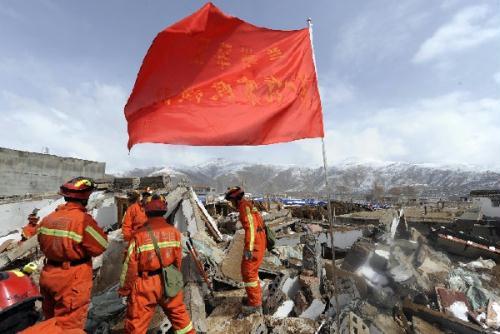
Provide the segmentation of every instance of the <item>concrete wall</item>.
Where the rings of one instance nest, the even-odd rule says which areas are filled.
[[[22,195],[27,193],[34,194],[58,191],[60,185],[71,178],[78,176],[84,176],[92,178],[103,178],[105,171],[105,163],[84,160],[72,158],[59,157],[52,155],[28,152],[0,148],[0,195]]]

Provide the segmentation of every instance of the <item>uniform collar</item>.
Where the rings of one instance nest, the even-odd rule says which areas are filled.
[[[61,205],[56,209],[59,210],[75,210],[73,209],[79,210],[85,212],[87,211],[85,207],[81,204],[76,202],[68,202],[66,203]]]
[[[155,224],[160,223],[165,224],[167,223],[165,218],[163,217],[150,217],[152,218],[148,218],[148,223],[151,224]]]

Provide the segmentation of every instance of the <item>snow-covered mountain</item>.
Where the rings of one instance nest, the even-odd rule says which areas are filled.
[[[489,189],[500,188],[500,172],[482,171],[477,168],[464,165],[448,165],[444,166],[425,164],[416,164],[396,162],[376,162],[370,161],[358,162],[350,160],[330,167],[328,171],[328,178],[338,195],[365,194],[376,191],[394,195],[404,194],[409,195],[435,196],[464,195],[475,189]],[[136,169],[125,174],[129,176],[140,176],[164,174],[170,175],[173,180],[188,179],[194,184],[211,185],[220,192],[224,191],[228,186],[244,184],[246,190],[255,194],[278,193],[313,194],[325,191],[323,169],[292,166],[257,164],[235,162],[223,159],[217,159],[203,164],[190,167],[176,167]]]

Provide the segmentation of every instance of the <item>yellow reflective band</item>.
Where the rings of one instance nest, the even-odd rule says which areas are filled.
[[[83,180],[78,181],[75,183],[75,187],[79,188],[82,184],[85,184],[87,186],[91,186],[92,184],[89,180],[85,179],[81,179]]]
[[[254,281],[252,282],[244,282],[244,286],[247,287],[257,287],[259,282],[260,281]]]
[[[80,244],[82,240],[82,236],[74,232],[64,230],[52,229],[44,227],[40,227],[38,231],[39,234],[58,237],[66,237],[71,239]]]
[[[247,206],[246,208],[247,218],[249,222],[250,226],[250,240],[249,251],[253,251],[255,238],[254,223],[254,219],[249,207]]]
[[[135,241],[132,241],[129,246],[128,249],[126,258],[123,265],[122,271],[120,277],[120,287],[123,287],[126,277],[128,270],[128,265],[131,254],[135,246]]]
[[[108,241],[97,232],[93,227],[89,226],[88,225],[85,229],[85,232],[89,233],[104,249],[106,249],[108,245]]]
[[[122,225],[125,220],[126,215],[127,211],[126,210],[122,218]]]
[[[158,242],[158,247],[161,248],[165,248],[180,247],[181,243],[178,241],[166,241],[162,242]],[[139,246],[137,252],[140,253],[142,252],[154,250],[154,244],[147,244]]]
[[[192,330],[193,328],[192,322],[190,322],[187,326],[179,330],[175,330],[175,334],[184,334]]]
[[[21,277],[25,276],[24,273],[19,270],[15,269],[17,270],[9,270],[9,272],[10,272],[17,276],[17,277]]]

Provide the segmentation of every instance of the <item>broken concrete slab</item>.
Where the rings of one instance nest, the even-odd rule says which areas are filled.
[[[296,334],[308,334],[317,333],[319,326],[315,321],[308,319],[298,318],[294,317],[290,317],[282,319],[277,319],[272,317],[266,316],[265,319],[268,328],[271,328],[269,334],[287,334],[291,333]]]
[[[303,291],[299,290],[293,299],[294,303],[294,312],[297,316],[301,314],[309,307],[309,303],[308,303]]]
[[[303,249],[302,266],[303,270],[310,270],[315,277],[321,277],[322,262],[321,261],[321,245],[315,235],[311,234],[307,234],[302,237],[301,241],[304,245]]]
[[[293,298],[298,292],[301,287],[301,284],[298,276],[292,278],[288,277],[283,284],[282,288],[281,288],[283,292],[289,299],[293,299]]]
[[[489,304],[488,305],[487,312],[486,325],[489,327],[496,329],[500,329],[500,304],[498,301],[490,300]]]
[[[4,251],[4,252],[0,254],[0,269],[4,268],[14,261],[21,258],[27,257],[35,253],[38,247],[38,242],[37,237],[33,237],[21,243],[16,247],[8,251]]]
[[[412,303],[410,300],[406,299],[403,303],[403,311],[407,317],[407,318],[411,320],[413,316],[417,316],[422,319],[432,324],[438,324],[439,326],[460,334],[484,333],[486,331],[484,329],[478,326],[468,322],[431,309],[425,306],[419,305]]]
[[[221,271],[223,275],[235,281],[242,282],[241,269],[241,265],[244,246],[244,242],[245,234],[243,230],[238,230],[235,234],[229,246],[225,257],[221,265]]]
[[[356,334],[370,334],[370,331],[368,327],[364,322],[363,319],[362,319],[353,312],[349,312],[347,316],[345,316],[341,323],[340,328],[341,333]]]
[[[314,299],[310,305],[299,317],[313,320],[317,320],[322,313],[324,312],[326,305],[322,300],[318,299]]]
[[[320,278],[313,276],[308,276],[304,274],[300,274],[299,277],[299,282],[306,297],[309,303],[313,302],[313,300],[321,299],[322,297],[320,290],[320,285],[321,283]]]
[[[108,247],[100,259],[94,259],[94,261],[102,261],[98,274],[94,280],[93,291],[94,294],[102,292],[119,282],[127,244],[123,239],[123,235],[121,229],[119,229],[108,233]]]
[[[267,326],[265,324],[264,317],[257,314],[253,314],[242,319],[238,319],[237,317],[241,310],[241,300],[232,300],[216,307],[207,319],[207,323],[208,329],[207,334],[218,334],[222,333],[233,334],[268,334]]]
[[[206,313],[205,304],[201,287],[196,283],[190,282],[185,285],[184,290],[184,302],[189,313],[196,332],[207,332],[208,328],[206,318]]]
[[[285,300],[282,305],[279,306],[272,316],[275,318],[282,319],[289,316],[289,314],[293,311],[294,307],[294,302],[291,300]]]

